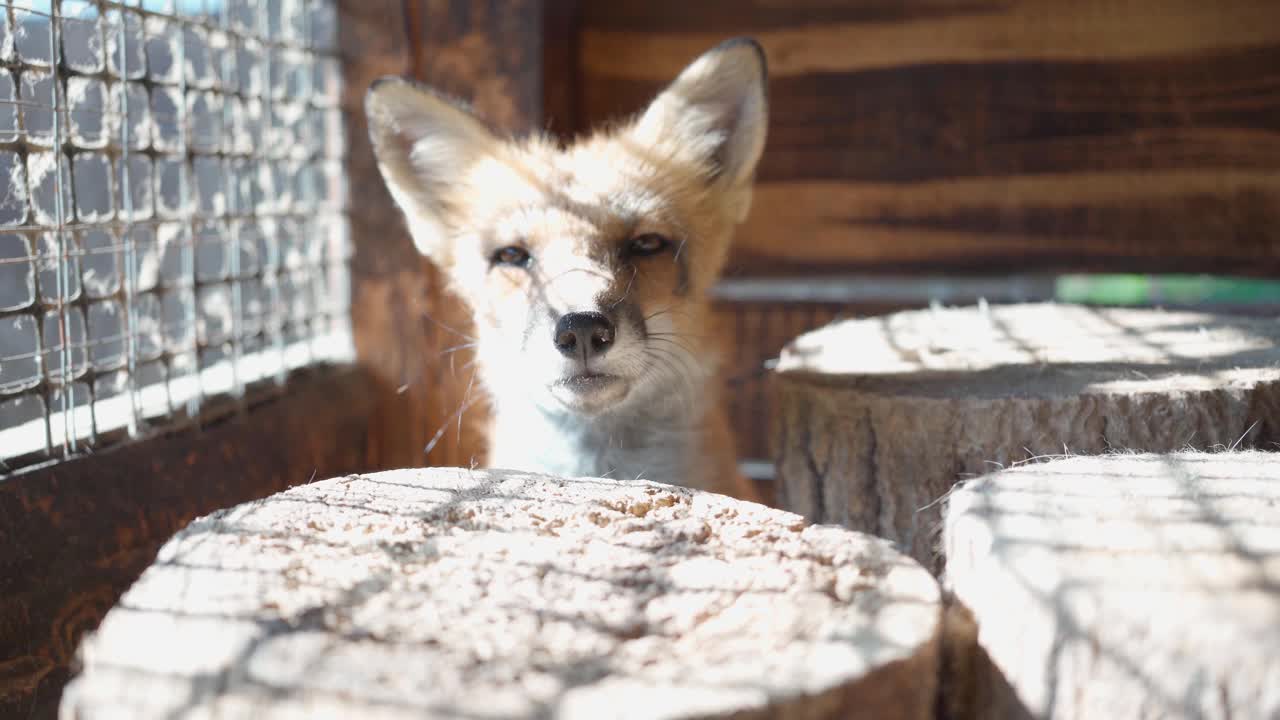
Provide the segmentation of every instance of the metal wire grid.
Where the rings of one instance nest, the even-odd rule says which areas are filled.
[[[132,2],[48,0],[5,3],[0,18],[0,173],[8,179],[0,201],[0,477],[20,466],[67,457],[164,425],[197,418],[207,396],[242,398],[248,384],[282,383],[291,368],[350,358],[348,263],[350,258],[344,178],[336,3],[331,0],[136,0]]]

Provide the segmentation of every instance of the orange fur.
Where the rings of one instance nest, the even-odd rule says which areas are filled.
[[[736,41],[715,48],[697,60],[639,117],[563,146],[540,136],[511,140],[496,137],[456,104],[402,80],[376,83],[367,99],[371,131],[383,176],[407,218],[417,246],[445,272],[454,291],[467,302],[475,321],[478,371],[494,407],[490,462],[565,473],[631,473],[754,499],[753,487],[737,470],[732,439],[715,387],[716,350],[710,336],[708,292],[723,270],[734,228],[747,214],[755,165],[763,148],[766,117],[763,55],[753,41]],[[591,325],[565,325],[568,317],[590,318]]]

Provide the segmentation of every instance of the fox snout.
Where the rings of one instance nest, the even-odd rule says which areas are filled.
[[[674,408],[694,418],[700,413],[699,389],[714,372],[715,353],[708,341],[709,290],[723,269],[733,228],[747,217],[755,168],[763,149],[767,123],[764,57],[755,42],[740,40],[723,43],[697,59],[636,116],[566,142],[538,135],[513,140],[497,135],[458,104],[405,80],[383,80],[371,88],[366,103],[373,146],[389,190],[405,213],[415,245],[445,272],[450,288],[472,308],[477,373],[506,415],[514,417],[519,407],[536,409],[543,416],[601,417],[651,417]]]
[[[513,140],[493,132],[459,103],[408,80],[390,78],[375,82],[365,99],[370,135],[387,188],[404,212],[415,245],[444,272],[451,290],[472,309],[473,376],[488,393],[491,413],[486,440],[489,466],[538,470],[559,475],[654,479],[755,497],[749,485],[738,481],[727,424],[716,402],[716,357],[710,290],[723,269],[734,228],[748,217],[756,167],[764,147],[767,127],[766,59],[758,43],[741,37],[721,43],[694,60],[638,114],[576,138],[557,139],[538,134]]]
[[[582,358],[584,363],[593,358],[605,355],[614,344],[616,329],[614,323],[601,312],[571,312],[561,316],[555,326],[553,342],[557,350],[567,358],[575,359]]]

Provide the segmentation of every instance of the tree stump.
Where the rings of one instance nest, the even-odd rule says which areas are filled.
[[[931,718],[938,690],[941,601],[934,577],[882,540],[840,528],[808,526],[796,515],[723,496],[641,481],[570,480],[519,473],[434,469],[389,472],[322,481],[202,518],[175,536],[80,649],[84,670],[63,695],[62,718],[329,717],[390,718],[457,717],[550,718]]]
[[[1035,718],[1184,718],[1200,720],[1280,717],[1280,453],[1247,452],[1083,457],[1020,466],[967,483],[950,496],[944,524],[948,583],[977,620],[979,642]]]
[[[1033,456],[1102,453],[1112,449],[1164,452],[1186,448],[1249,447],[1280,441],[1280,321],[1209,314],[1035,304],[906,312],[878,318],[840,322],[801,336],[783,351],[776,377],[776,459],[780,504],[812,521],[837,523],[896,541],[926,566],[938,570],[939,499],[957,482]]]

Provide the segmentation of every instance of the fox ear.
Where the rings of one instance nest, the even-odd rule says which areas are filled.
[[[754,39],[738,38],[725,42],[703,54],[687,67],[651,104],[636,123],[634,131],[646,144],[673,143],[696,154],[699,159],[709,164],[717,182],[739,185],[751,179],[765,144],[767,124],[766,60],[763,50]]]
[[[447,262],[450,254],[444,222],[448,212],[445,190],[472,164],[485,155],[496,141],[493,135],[472,115],[425,87],[399,77],[384,77],[374,82],[366,94],[365,107],[371,140],[381,174],[394,200],[406,214],[413,239],[420,252],[438,262]]]

